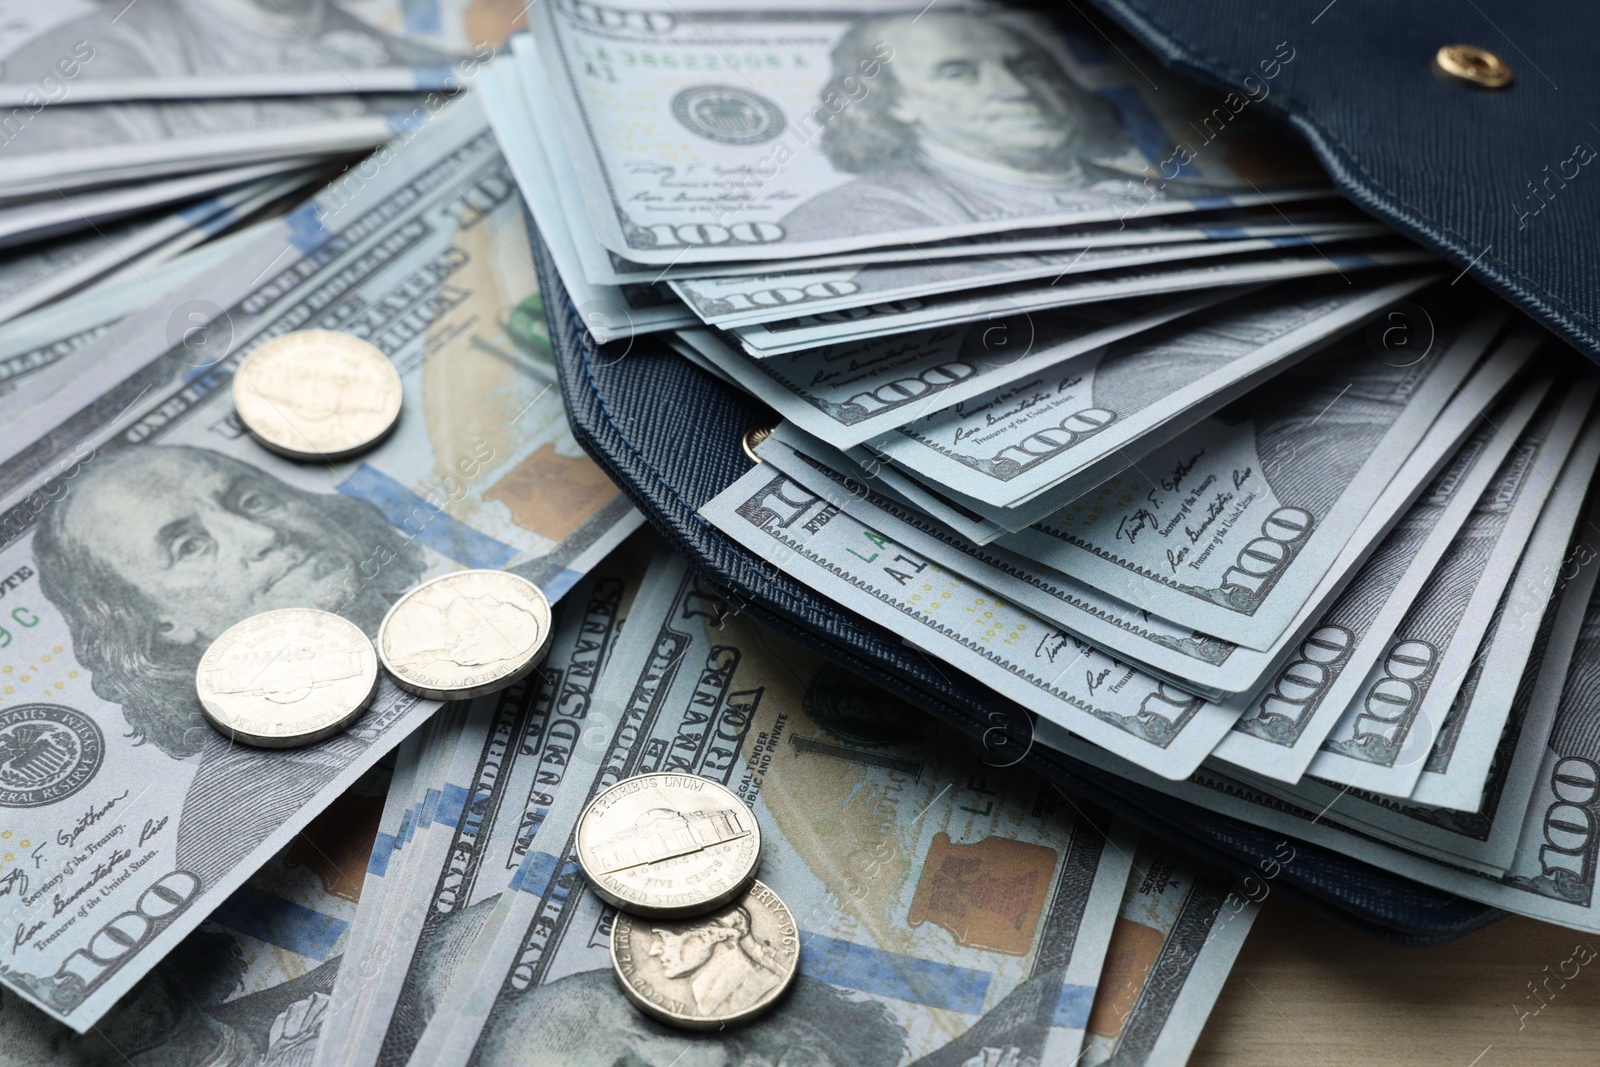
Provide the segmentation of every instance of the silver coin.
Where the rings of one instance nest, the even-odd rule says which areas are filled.
[[[417,586],[395,603],[379,625],[378,654],[398,686],[411,693],[440,700],[466,699],[506,688],[530,674],[547,654],[552,633],[550,604],[537,585],[507,571],[469,570],[448,574]]]
[[[738,900],[714,912],[688,919],[654,920],[618,912],[613,925],[611,943],[612,965],[626,995],[644,1012],[666,1023],[689,1029],[716,1029],[748,1020],[770,1009],[794,980],[801,946],[793,914],[772,889],[757,879]]]
[[[402,403],[402,381],[391,360],[373,345],[350,335],[328,330],[304,330],[283,335],[263,344],[242,361],[233,377],[233,402],[241,422],[254,439],[270,450],[291,458],[313,460],[346,458],[370,448],[383,439],[397,423]]]
[[[681,917],[705,913],[738,897],[754,877],[760,853],[761,832],[752,812],[735,793],[714,781],[683,773],[651,773],[621,781],[593,798],[579,818],[576,833],[578,861],[596,894],[610,904],[645,917]]]
[[[206,718],[216,729],[233,740],[260,747],[281,748],[311,744],[344,728],[365,710],[377,689],[378,663],[372,643],[358,626],[338,616],[318,610],[295,608],[257,614],[227,629],[211,643],[198,664],[196,679],[198,695]]]

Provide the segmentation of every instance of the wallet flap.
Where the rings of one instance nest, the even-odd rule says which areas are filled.
[[[1251,111],[1284,119],[1304,137],[1348,200],[1457,265],[1594,360],[1600,360],[1600,115],[1592,64],[1600,27],[1600,7],[1552,0],[1465,4],[1432,0],[1400,4],[1387,0],[1327,0],[1306,5],[1268,0],[1095,0],[1098,5],[1174,70],[1216,90],[1215,108],[1196,117],[1189,149],[1203,162],[1208,141],[1238,115]],[[1435,70],[1435,53],[1449,44],[1487,49],[1510,67],[1511,82],[1500,88],[1481,87]]]

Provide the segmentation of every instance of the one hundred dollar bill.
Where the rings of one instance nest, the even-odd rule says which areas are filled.
[[[49,4],[10,3],[6,9],[6,64],[0,78],[0,107],[33,106],[41,97],[53,104],[147,100],[441,90],[457,88],[511,31],[515,8],[502,13],[469,0],[432,0],[423,8],[393,0],[357,3],[235,5],[207,0],[143,0],[123,7],[86,0],[64,0]]]
[[[0,981],[78,1029],[87,1027],[299,828],[429,715],[435,706],[383,684],[371,709],[346,732],[307,749],[240,750],[205,724],[194,689],[194,666],[213,637],[247,615],[284,606],[334,610],[373,633],[391,602],[419,580],[463,567],[508,568],[537,582],[556,599],[638,522],[636,513],[572,440],[557,392],[515,184],[481,118],[466,110],[431,124],[359,187],[360,171],[284,221],[277,247],[263,239],[192,287],[134,315],[102,339],[97,391],[60,391],[27,415],[44,429],[0,470],[7,654],[17,680],[0,709],[0,737],[9,753],[0,784],[13,829],[41,843],[29,864],[0,883],[0,902],[21,932],[0,962]],[[267,339],[312,326],[363,336],[393,358],[403,380],[405,413],[395,434],[358,461],[295,465],[257,447],[234,418],[228,386],[237,361]],[[63,845],[73,826],[92,828]]]
[[[759,357],[794,352],[824,344],[865,340],[926,328],[1013,317],[1141,295],[1186,294],[1220,286],[1252,285],[1295,279],[1342,275],[1393,267],[1421,267],[1433,262],[1433,256],[1416,250],[1392,250],[1388,244],[1342,250],[1241,255],[1220,262],[1132,269],[1053,284],[1028,283],[883,303],[732,328],[730,332],[748,352]]]
[[[882,264],[872,263],[785,273],[674,280],[668,284],[706,324],[724,329],[866,307],[1046,279],[1058,287],[1064,279],[1100,275],[1163,264],[1190,264],[1198,260],[1330,245],[1367,235],[1364,227],[1282,237],[1218,240]]]
[[[1031,711],[1163,775],[1183,777],[1202,761],[1238,715],[1098,650],[1075,634],[850,516],[830,497],[846,495],[843,490],[823,496],[778,472],[756,467],[700,510],[713,525],[766,561],[844,607],[901,634],[905,641],[970,676]]]
[[[633,609],[589,719],[597,744],[580,747],[532,852],[497,905],[504,924],[488,918],[470,956],[476,973],[459,975],[414,1054],[414,1063],[522,1063],[532,1047],[547,1061],[671,1063],[674,1057],[713,1054],[731,1062],[780,1062],[785,1058],[842,1064],[1074,1062],[1129,870],[1132,835],[1101,836],[1102,818],[1031,775],[988,765],[922,712],[739,617],[672,560],[655,569]],[[796,986],[771,1014],[745,1028],[697,1035],[642,1019],[616,986],[609,958],[610,911],[588,892],[572,850],[571,827],[593,793],[623,778],[657,769],[697,773],[732,787],[753,809],[764,839],[760,878],[783,898],[796,917],[801,944]]]
[[[1258,912],[1261,896],[1249,887],[1186,856],[1146,835],[1136,851],[1091,1014],[1081,1067],[1123,1067],[1186,1062]],[[1274,865],[1293,862],[1296,851],[1286,840],[1275,849]]]
[[[1591,595],[1558,699],[1552,730],[1532,761],[1530,798],[1524,811],[1509,810],[1497,831],[1512,833],[1517,842],[1506,870],[1496,875],[1420,855],[1416,846],[1398,847],[1330,822],[1319,808],[1301,805],[1207,766],[1182,782],[1161,779],[1043,722],[1037,740],[1169,795],[1264,828],[1323,846],[1416,881],[1511,912],[1581,930],[1600,931],[1600,894],[1596,890],[1600,865],[1600,839],[1593,830],[1600,799],[1600,599]]]
[[[1022,379],[1095,362],[1098,352],[1114,342],[1155,328],[1235,294],[1226,288],[1184,298],[1144,298],[1058,310],[1024,318],[943,327],[857,343],[849,342],[758,360],[728,346],[716,332],[700,329],[680,330],[679,337],[733,381],[777,410],[784,418],[838,449],[849,449],[904,425]]]
[[[1329,732],[1333,730],[1410,607],[1553,384],[1546,378],[1532,383],[1475,421],[1478,427],[1382,541],[1338,597],[1299,640],[1299,647],[1212,754],[1216,759],[1272,779],[1298,782]]]
[[[1311,776],[1392,796],[1409,797],[1422,771],[1442,725],[1558,478],[1569,476],[1586,485],[1600,457],[1600,423],[1584,430],[1595,395],[1594,382],[1586,377],[1565,384],[1561,395],[1548,399],[1484,490],[1447,551],[1425,583],[1308,768]]]
[[[306,1064],[326,1032],[329,992],[344,958],[351,924],[363,891],[360,873],[367,865],[389,775],[380,765],[359,779],[314,822],[262,864],[232,894],[218,901],[204,926],[191,933],[87,1032],[79,1034],[14,996],[0,1002],[0,1035],[6,1063],[15,1067],[55,1067],[60,1064],[199,1063]],[[80,839],[101,836],[93,828],[80,833]]]
[[[1536,604],[1524,601],[1532,586],[1507,591],[1518,599],[1503,603],[1488,640],[1495,641],[1466,678],[1452,713],[1492,715],[1505,723],[1501,733],[1478,758],[1488,767],[1483,784],[1473,791],[1456,791],[1447,777],[1434,792],[1449,799],[1442,805],[1416,796],[1403,800],[1306,778],[1290,788],[1245,774],[1251,783],[1302,807],[1326,810],[1325,818],[1396,846],[1446,862],[1493,874],[1503,874],[1513,862],[1523,817],[1531,799],[1599,568],[1591,566],[1596,538],[1591,527],[1572,539],[1572,547],[1542,585],[1546,596]],[[1508,644],[1495,640],[1500,629],[1519,630],[1522,606],[1533,616],[1526,637]],[[1571,524],[1574,509],[1567,506],[1568,486],[1561,486],[1552,505]],[[1519,583],[1540,567],[1519,568]],[[1502,698],[1505,706],[1482,707],[1480,702]],[[1550,526],[1543,516],[1536,541]]]
[[[1372,506],[1481,359],[1503,318],[1491,315],[1440,321],[1439,351],[1392,361],[1380,353],[1337,346],[1289,370],[1144,456],[1137,465],[1030,528],[1002,539],[1001,544],[1136,605],[1246,647],[1266,649],[1284,633]],[[1521,364],[1540,341],[1531,331],[1518,331],[1498,348],[1499,357]]]
[[[1520,432],[1544,394],[1537,390],[1523,402],[1482,414],[1505,379],[1477,378],[1437,419],[1415,455],[1403,466],[1370,511],[1347,548],[1280,640],[1264,651],[1243,648],[1136,609],[1074,579],[997,546],[973,544],[907,502],[881,490],[879,478],[843,472],[794,447],[804,437],[785,424],[757,448],[779,470],[879,532],[1058,625],[1113,656],[1132,663],[1177,687],[1256,716],[1279,704],[1271,698],[1281,690],[1294,694],[1306,667],[1291,649],[1307,640],[1320,647],[1313,623],[1361,563],[1439,467],[1439,460],[1480,425],[1483,450],[1492,453],[1477,481],[1486,484],[1513,442],[1499,434]],[[1236,746],[1243,718],[1212,753],[1218,756]],[[1298,767],[1286,780],[1295,780],[1317,747],[1309,742]],[[1473,489],[1462,504],[1460,522],[1478,496]],[[1444,532],[1434,554],[1435,561],[1448,545],[1449,532]],[[1260,692],[1270,673],[1276,683]]]
[[[463,733],[457,743],[459,767],[442,791],[429,848],[417,852],[416,874],[396,900],[371,916],[372,923],[392,930],[371,978],[386,988],[381,997],[352,981],[353,995],[373,1000],[370,1010],[344,1034],[341,1046],[323,1044],[317,1063],[405,1065],[480,926],[533,844],[564,780],[573,748],[580,742],[606,660],[614,648],[643,571],[612,557],[574,589],[559,607],[551,654],[537,675],[512,689],[473,702],[478,726]],[[419,915],[412,927],[398,930],[389,916],[399,910]]]
[[[1252,238],[1295,237],[1321,232],[1345,232],[1378,238],[1386,232],[1334,202],[1318,199],[1301,204],[1211,209],[1199,213],[1163,214],[1070,225],[995,232],[897,246],[858,248],[840,252],[760,261],[648,264],[632,261],[604,247],[585,226],[574,235],[584,276],[593,284],[620,285],[684,279],[723,277],[890,262],[920,262],[993,254],[1042,253],[1139,245]],[[577,172],[556,117],[542,58],[530,34],[517,34],[510,42],[526,100],[528,129],[540,143],[550,164],[552,183],[542,197],[529,197],[568,218],[585,218],[587,209]]]
[[[1263,380],[1305,360],[1424,283],[1415,279],[1353,288],[1343,280],[1277,286],[1126,339],[1057,370],[1050,366],[872,440],[872,450],[912,476],[985,508],[989,517],[1016,531],[1050,514],[1056,505],[1104,482]],[[1365,340],[1339,346],[1346,359]]]
[[[705,4],[690,18],[670,5],[629,2],[613,18],[594,20],[580,4],[539,5],[529,13],[553,105],[580,179],[589,218],[602,245],[632,261],[654,264],[777,259],[975,234],[1263,202],[1317,189],[1298,163],[1250,152],[1251,180],[1228,163],[1245,145],[1222,148],[1252,121],[1236,114],[1207,132],[1201,148],[1187,122],[1200,103],[1172,79],[1155,91],[1123,56],[1138,47],[1125,40],[1109,47],[1101,31],[1067,17],[1052,23],[1012,10],[964,3],[924,12],[915,5],[873,2],[845,11]],[[937,72],[959,67],[981,80],[941,81]]]

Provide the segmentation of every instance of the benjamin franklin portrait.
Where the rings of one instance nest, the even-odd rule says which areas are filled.
[[[398,533],[370,503],[335,493],[309,493],[237,459],[206,449],[175,445],[142,447],[97,456],[41,514],[32,545],[44,591],[70,625],[77,660],[91,672],[95,694],[121,707],[132,737],[178,760],[201,756],[179,826],[178,862],[204,878],[228,867],[229,859],[278,826],[358,754],[365,743],[343,734],[310,748],[277,754],[278,772],[264,774],[257,751],[236,747],[205,723],[195,690],[195,668],[211,641],[231,625],[261,611],[308,606],[338,613],[373,635],[389,605],[417,581],[425,565],[421,549]],[[248,796],[251,802],[245,827],[236,799]]]
[[[820,141],[832,165],[852,178],[799,206],[782,221],[791,238],[805,238],[975,222],[1112,205],[1137,192],[1146,167],[1109,103],[1075,82],[1050,53],[1000,21],[965,12],[941,12],[934,8],[919,17],[863,18],[847,32],[832,52],[833,76],[821,95],[854,98],[828,120]],[[885,42],[894,54],[861,93],[859,72]]]

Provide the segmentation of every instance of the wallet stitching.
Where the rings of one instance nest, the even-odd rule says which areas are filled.
[[[1345,144],[1336,134],[1314,123],[1302,113],[1298,117],[1300,121],[1313,128],[1317,134],[1338,149],[1345,169],[1358,175],[1368,184],[1387,196],[1398,207],[1420,219],[1426,219],[1431,227],[1454,238],[1465,246],[1471,244],[1465,236],[1453,227],[1426,215],[1418,208],[1357,162]],[[1566,312],[1570,316],[1592,328],[1597,325],[1588,316],[1500,257],[1485,252],[1478,261],[1486,260]],[[1474,263],[1466,269],[1473,269]]]
[[[1319,136],[1338,149],[1343,167],[1383,193],[1397,206],[1417,219],[1426,219],[1431,227],[1451,237],[1466,247],[1473,243],[1451,226],[1437,222],[1372,174],[1358,162],[1338,136],[1309,118],[1307,106],[1290,90],[1283,90],[1283,94],[1294,109],[1279,108],[1285,118],[1307,125]],[[1160,33],[1175,56],[1186,56],[1210,75],[1237,78],[1236,68],[1207,50],[1178,45],[1176,36],[1168,26],[1147,12],[1139,11],[1139,18]],[[1591,330],[1600,329],[1600,324],[1499,257],[1485,253],[1482,257],[1499,268]],[[1476,264],[1470,264],[1466,270],[1471,271]]]

